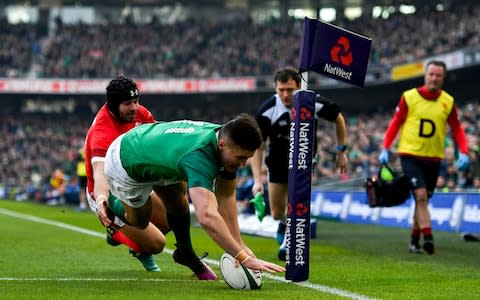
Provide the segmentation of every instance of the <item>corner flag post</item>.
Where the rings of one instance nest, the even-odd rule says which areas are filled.
[[[371,39],[336,26],[313,19],[305,18],[303,38],[301,44],[299,70],[302,74],[301,90],[294,92],[291,113],[290,141],[288,172],[288,189],[287,226],[285,238],[286,246],[286,279],[297,282],[307,280],[309,273],[310,219],[311,184],[311,178],[313,154],[313,138],[316,130],[314,121],[315,117],[315,104],[316,94],[312,91],[307,90],[308,75],[307,71],[313,71],[340,81],[363,87],[368,64],[371,46]]]
[[[288,172],[288,195],[286,241],[286,279],[296,282],[308,280],[309,274],[310,218],[311,181],[313,152],[313,136],[315,132],[314,113],[315,115],[315,102],[316,94],[312,91],[306,90],[308,74],[305,71],[302,83],[302,89],[293,93],[293,106],[291,110],[290,141]]]

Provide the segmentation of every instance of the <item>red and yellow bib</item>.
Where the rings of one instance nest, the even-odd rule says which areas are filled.
[[[416,88],[404,92],[404,96],[408,109],[407,117],[400,131],[400,137],[398,149],[399,153],[425,157],[438,158],[444,159],[446,128],[447,120],[453,107],[454,102],[453,97],[444,91],[442,91],[439,97],[434,100],[429,100],[422,97]]]

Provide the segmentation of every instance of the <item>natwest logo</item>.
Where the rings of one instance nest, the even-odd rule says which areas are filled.
[[[298,217],[303,217],[308,213],[309,209],[305,203],[299,202],[301,203],[297,203],[295,207],[295,216]],[[288,203],[287,206],[287,215],[291,215],[293,209],[290,203]]]
[[[303,122],[310,120],[312,117],[312,111],[310,110],[306,107],[301,107],[300,110],[300,121]],[[297,111],[295,107],[292,107],[291,110],[291,117],[292,121],[294,120],[297,114]]]
[[[350,43],[349,39],[343,36],[342,35],[331,50],[330,53],[332,61],[339,63],[345,66],[350,66],[350,65],[353,61],[352,51],[351,51],[350,47]]]
[[[307,206],[303,203],[297,203],[296,208],[296,214],[298,217],[302,217],[306,215],[309,210]]]

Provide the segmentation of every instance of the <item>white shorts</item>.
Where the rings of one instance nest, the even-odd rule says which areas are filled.
[[[123,138],[124,134],[122,134],[114,140],[109,147],[105,157],[104,172],[108,180],[110,192],[130,207],[137,208],[144,206],[152,192],[152,186],[157,185],[161,186],[170,185],[180,181],[165,180],[142,182],[137,181],[129,176],[121,163],[120,152],[121,139]]]

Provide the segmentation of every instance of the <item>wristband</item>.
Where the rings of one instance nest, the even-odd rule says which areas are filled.
[[[243,249],[241,250],[236,254],[238,255],[235,255],[235,259],[237,259],[240,263],[241,264],[242,264],[251,257],[246,253],[247,252]]]
[[[336,148],[337,151],[341,152],[345,152],[348,148],[348,146],[344,144],[339,144]]]

